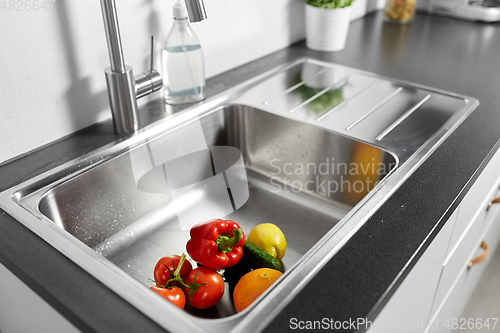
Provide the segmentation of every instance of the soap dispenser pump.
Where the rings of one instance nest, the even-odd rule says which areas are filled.
[[[165,46],[162,55],[163,87],[165,102],[169,104],[180,104],[199,101],[205,98],[205,75],[204,56],[199,42],[190,25],[186,8],[184,4],[177,0],[173,7],[173,12],[174,16],[173,25],[167,37]]]

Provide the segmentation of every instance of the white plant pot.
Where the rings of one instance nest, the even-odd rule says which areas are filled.
[[[318,51],[339,51],[344,49],[346,42],[350,21],[350,16],[351,6],[343,8],[327,9],[313,6],[306,4],[306,44],[308,48]]]

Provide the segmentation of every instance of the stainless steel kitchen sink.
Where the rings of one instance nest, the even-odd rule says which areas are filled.
[[[53,246],[166,329],[174,331],[224,331],[253,332],[262,329],[296,294],[307,280],[331,258],[368,219],[479,104],[475,99],[386,78],[345,67],[308,59],[301,59],[278,67],[224,93],[147,127],[128,139],[114,143],[34,178],[0,194],[0,206]],[[222,301],[208,310],[197,310],[188,306],[182,311],[149,291],[155,263],[163,255],[184,253],[191,224],[213,218],[231,219],[238,222],[247,233],[258,223],[270,222],[280,226],[287,239],[287,251],[282,261],[284,274],[258,301],[241,313],[235,313],[228,285]]]

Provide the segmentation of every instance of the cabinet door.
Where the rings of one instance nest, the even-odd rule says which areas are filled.
[[[472,254],[480,245],[485,231],[491,224],[497,213],[500,209],[500,204],[496,204],[489,209],[489,203],[500,194],[499,186],[500,184],[500,149],[495,154],[462,201],[453,232],[448,253],[443,265],[443,269],[431,314],[431,316],[434,316],[451,290],[452,286],[457,282],[466,266]]]
[[[441,276],[432,311],[432,315],[434,315],[453,285],[454,285],[462,273],[468,262],[473,251],[478,248],[482,241],[481,237],[492,222],[500,208],[499,206],[495,206],[487,210],[489,200],[498,195],[498,183],[500,183],[500,178],[494,183],[496,184],[488,196],[484,195],[484,199],[479,208],[475,220],[471,222],[456,246],[450,252],[443,265],[443,271]],[[464,210],[462,205],[457,220],[457,224],[460,220],[460,215]]]
[[[490,318],[489,323],[492,327],[480,329],[480,323],[485,322],[487,318],[473,318],[473,323],[469,322],[469,318],[460,318],[461,314],[473,293],[475,288],[479,284],[483,274],[491,260],[491,257],[497,248],[500,242],[500,210],[497,210],[489,219],[489,227],[483,231],[483,235],[478,240],[478,242],[484,242],[489,245],[490,255],[482,262],[468,269],[468,265],[471,259],[477,257],[485,251],[477,245],[469,254],[462,264],[458,278],[452,286],[446,286],[449,291],[444,300],[437,309],[437,312],[433,316],[431,324],[427,332],[438,333],[446,333],[455,330],[460,330],[464,332],[478,331],[479,332],[497,332],[500,326],[498,319]]]
[[[435,294],[446,253],[451,237],[458,210],[458,207],[447,222],[404,280],[373,323],[368,332],[371,333],[385,333],[389,331],[400,332],[424,332],[427,326],[433,300]]]
[[[7,333],[29,332],[48,333],[58,332],[73,333],[81,332],[76,328],[66,319],[56,311],[38,295],[28,287],[5,267],[0,263],[0,333]]]
[[[497,151],[486,166],[462,201],[461,207],[454,231],[453,232],[448,257],[455,250],[462,239],[476,219],[481,218],[480,214],[485,214],[486,202],[487,200],[491,200],[491,193],[496,191],[500,182],[500,150]]]

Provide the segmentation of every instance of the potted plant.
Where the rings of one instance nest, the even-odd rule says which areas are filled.
[[[308,48],[319,51],[341,51],[345,46],[350,20],[350,13],[352,0],[306,0],[306,44]]]

